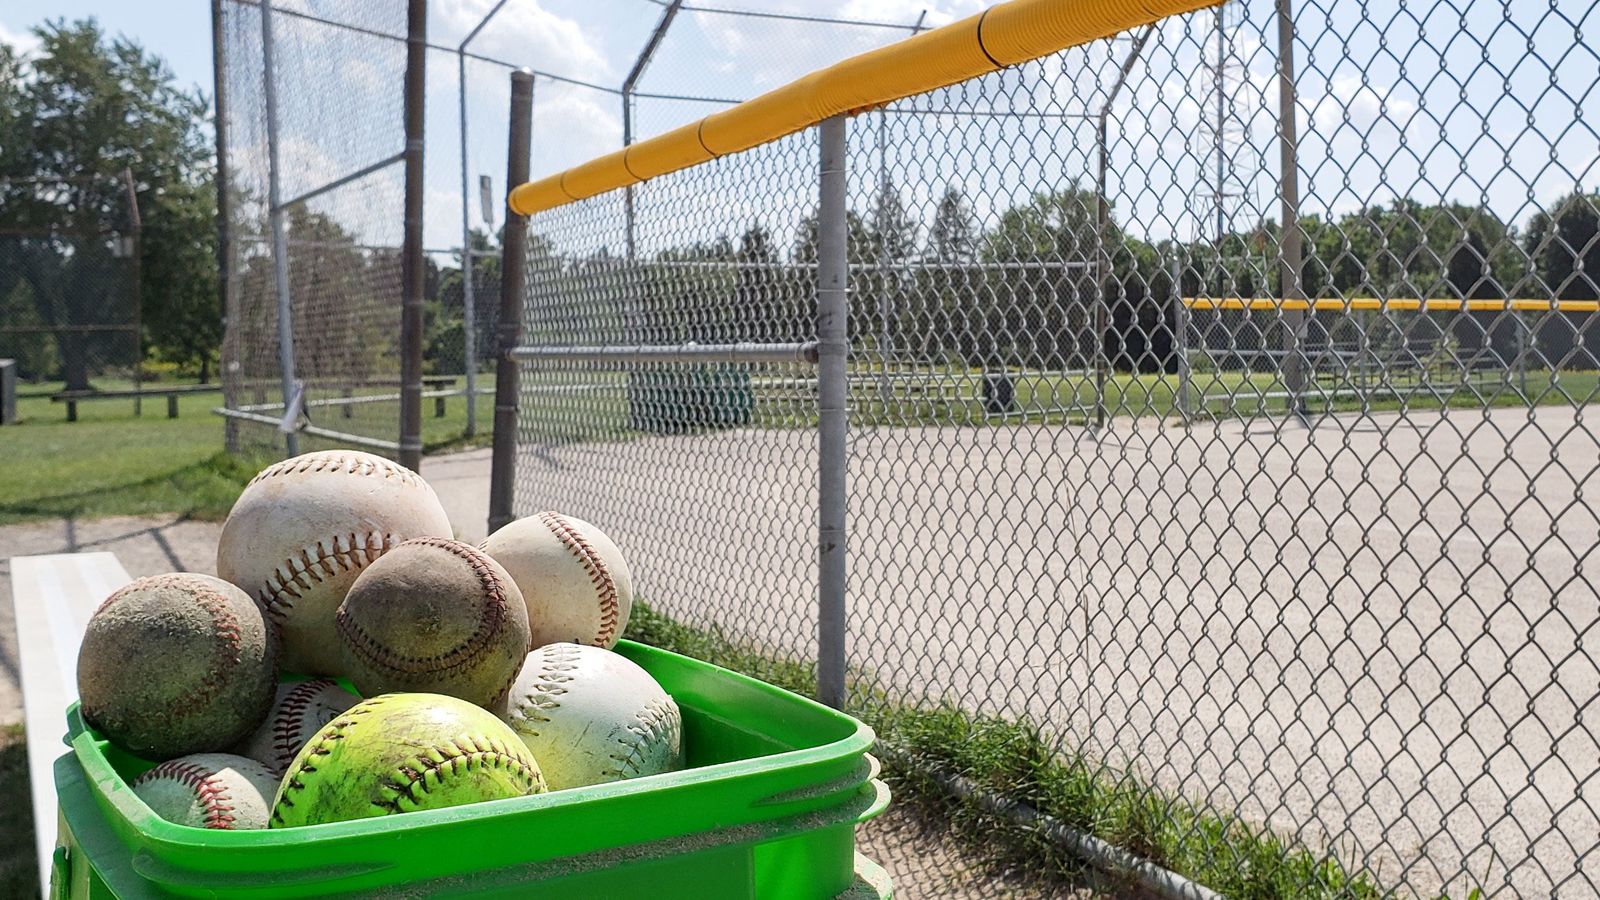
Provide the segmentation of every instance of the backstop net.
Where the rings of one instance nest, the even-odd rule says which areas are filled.
[[[226,300],[222,371],[231,445],[245,449],[282,449],[285,438],[278,424],[303,427],[304,449],[355,443],[383,453],[396,453],[400,427],[401,272],[404,210],[404,87],[407,56],[407,4],[385,0],[322,0],[271,4],[271,65],[264,54],[263,5],[257,0],[219,0],[218,84],[225,212]],[[287,377],[299,390],[298,416],[287,411],[269,185],[275,153],[280,174],[279,198],[285,220],[283,261],[295,369]],[[269,132],[269,79],[278,122],[275,142]]]

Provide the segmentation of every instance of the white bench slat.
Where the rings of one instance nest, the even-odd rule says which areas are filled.
[[[52,771],[54,760],[63,753],[64,711],[77,697],[76,658],[89,617],[107,596],[132,580],[111,552],[22,556],[11,558],[12,593],[17,629],[29,768],[42,892],[48,889],[58,818]]]

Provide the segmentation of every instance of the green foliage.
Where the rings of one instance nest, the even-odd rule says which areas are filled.
[[[109,314],[131,323],[130,274],[102,245],[133,228],[122,172],[130,171],[142,226],[140,281],[147,338],[168,358],[207,368],[220,337],[216,276],[212,152],[205,133],[206,101],[199,93],[178,88],[167,65],[126,38],[108,38],[93,19],[69,23],[58,19],[35,29],[40,49],[24,61],[7,47],[0,56],[0,177],[35,180],[6,182],[0,202],[0,226],[49,234],[40,240],[7,243],[0,265],[0,297],[15,296],[10,280],[26,280],[37,315],[50,325],[98,324]],[[56,337],[63,374],[71,388],[85,388],[104,338],[64,331]],[[143,353],[133,353],[126,363],[136,365]]]
[[[426,371],[432,374],[454,374],[464,370],[466,330],[462,253],[455,253],[455,266],[438,269],[430,262],[427,295],[424,358]],[[475,346],[479,349],[480,368],[492,359],[499,300],[501,262],[496,237],[474,228],[470,233],[473,252]]]
[[[143,324],[146,337],[156,359],[178,365],[184,371],[194,375],[203,383],[209,381],[218,361],[222,336],[222,327],[216,251],[215,182],[209,170],[203,182],[176,182],[146,201],[143,236],[142,287]]]

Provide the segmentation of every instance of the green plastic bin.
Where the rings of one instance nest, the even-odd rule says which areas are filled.
[[[868,751],[875,740],[870,729],[848,716],[772,686],[687,657],[625,641],[616,650],[644,667],[675,697],[683,712],[688,767],[682,771],[609,784],[448,809],[285,830],[213,831],[176,825],[156,817],[126,784],[149,765],[112,747],[82,722],[75,705],[68,710],[70,752],[54,764],[61,820],[51,888],[53,897],[167,896],[273,898],[342,895],[591,898],[888,898],[891,890],[882,870],[854,851],[854,828],[886,807],[889,794]]]

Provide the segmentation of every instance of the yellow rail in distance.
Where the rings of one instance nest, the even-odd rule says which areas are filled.
[[[1306,310],[1343,312],[1356,311],[1523,311],[1530,312],[1551,311],[1585,313],[1600,312],[1600,301],[1590,300],[1409,298],[1318,298],[1309,300],[1261,297],[1248,298],[1230,297],[1185,297],[1180,300],[1186,307],[1195,310],[1300,311]]]
[[[679,170],[790,135],[838,114],[857,112],[944,87],[1182,13],[1216,5],[1221,0],[1009,0],[976,15],[848,59],[698,121],[542,179],[514,187],[507,202],[515,214],[529,215]]]

